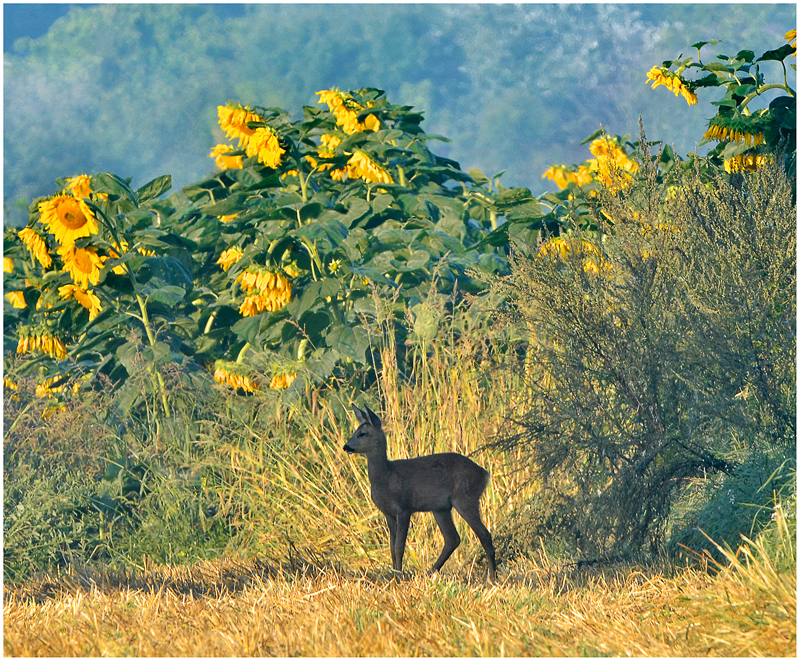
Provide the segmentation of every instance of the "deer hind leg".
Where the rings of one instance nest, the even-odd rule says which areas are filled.
[[[452,517],[452,511],[449,509],[432,512],[436,521],[444,537],[444,546],[438,558],[433,566],[432,571],[439,571],[446,561],[460,544],[461,539],[453,522]]]
[[[489,578],[493,583],[496,579],[496,566],[495,551],[491,535],[481,520],[478,501],[460,502],[453,502],[454,506],[458,512],[474,532],[478,538],[485,551],[489,567]]]

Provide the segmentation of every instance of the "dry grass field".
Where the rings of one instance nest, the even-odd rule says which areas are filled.
[[[759,540],[726,555],[730,564],[716,574],[696,569],[665,571],[661,568],[555,566],[545,557],[518,561],[502,568],[498,585],[485,584],[482,573],[463,566],[433,577],[421,572],[398,581],[382,570],[347,573],[300,561],[293,572],[262,562],[217,562],[184,567],[149,567],[133,573],[84,569],[42,577],[22,588],[6,590],[4,602],[4,655],[9,656],[652,656],[796,656],[796,583],[794,575],[779,572]]]

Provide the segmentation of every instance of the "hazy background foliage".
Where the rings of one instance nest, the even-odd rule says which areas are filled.
[[[112,171],[141,184],[164,173],[172,174],[177,189],[214,171],[208,150],[222,138],[216,122],[216,106],[232,99],[246,103],[297,109],[317,101],[314,92],[334,86],[350,90],[379,83],[396,103],[412,104],[426,114],[426,131],[452,139],[437,152],[490,174],[505,170],[506,186],[528,186],[537,195],[552,186],[540,177],[549,164],[581,162],[588,156],[579,140],[603,125],[610,133],[633,133],[640,112],[651,136],[674,144],[678,153],[692,152],[714,110],[707,96],[694,108],[676,102],[663,90],[651,91],[645,80],[645,68],[686,52],[686,45],[702,39],[721,39],[734,51],[744,44],[756,51],[771,48],[796,22],[795,4],[721,5],[549,5],[272,5],[120,5],[72,6],[42,37],[22,37],[4,45],[4,176],[5,222],[23,223],[28,205],[14,202],[50,192],[54,178],[87,172]]]

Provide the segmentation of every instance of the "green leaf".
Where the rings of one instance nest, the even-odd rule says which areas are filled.
[[[790,55],[796,52],[796,48],[788,44],[787,44],[777,49],[767,51],[756,60],[756,62],[765,61],[782,61]]]
[[[699,50],[700,49],[705,45],[716,45],[721,42],[718,40],[712,40],[708,41],[701,41],[691,45],[691,47]]]
[[[490,183],[490,179],[479,170],[475,168],[471,168],[468,173],[472,178],[476,184],[481,185],[485,184]]]
[[[150,364],[161,363],[167,363],[171,361],[170,348],[168,344],[161,342],[157,342],[153,345],[145,347],[142,353],[145,360]]]
[[[508,230],[508,224],[504,224],[486,235],[483,239],[473,246],[471,246],[470,250],[483,250],[486,246],[499,247],[505,246],[509,244]]]
[[[394,201],[394,197],[390,195],[386,194],[379,194],[373,199],[372,204],[372,209],[373,213],[380,213],[387,208],[391,206]]]
[[[156,289],[152,289],[149,293],[149,300],[156,302],[161,303],[170,307],[174,307],[184,300],[186,290],[181,287],[168,285]]]
[[[505,214],[506,219],[512,222],[525,222],[541,218],[546,214],[540,203],[536,202],[527,202],[515,207]]]
[[[301,223],[306,223],[313,219],[317,218],[324,207],[318,202],[314,202],[304,203],[300,202],[284,206],[279,209],[280,213],[290,220],[300,220]]]
[[[348,228],[341,222],[335,218],[331,218],[321,222],[317,222],[302,226],[294,231],[295,235],[305,237],[312,242],[316,241],[321,252],[329,252],[335,249],[343,241],[348,237]]]
[[[91,176],[91,187],[94,192],[99,193],[105,193],[130,200],[135,206],[139,206],[136,195],[125,181],[116,175],[106,172],[96,174]]]
[[[200,209],[202,213],[215,217],[220,216],[231,215],[234,213],[241,212],[244,208],[244,201],[248,198],[246,194],[237,192],[224,199],[217,202],[204,205]]]
[[[347,326],[340,326],[331,331],[326,338],[328,345],[337,351],[343,356],[350,359],[359,364],[364,364],[366,351],[369,347],[369,337],[366,331],[362,327],[358,326],[351,328]]]
[[[703,66],[703,69],[710,71],[719,71],[730,72],[732,68],[727,65],[720,62],[711,62]]]
[[[141,204],[142,203],[158,197],[169,190],[172,186],[172,180],[171,175],[163,175],[146,184],[135,192]]]
[[[425,303],[420,303],[411,308],[411,311],[414,316],[414,322],[413,331],[419,340],[429,341],[434,340],[438,333],[439,321],[439,313]]]

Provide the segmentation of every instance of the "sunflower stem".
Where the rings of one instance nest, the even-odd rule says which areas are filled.
[[[764,92],[773,89],[781,89],[785,91],[793,97],[796,97],[796,93],[792,88],[785,84],[772,83],[763,85],[747,96],[740,105],[740,108],[744,109],[750,101]]]
[[[151,327],[145,301],[140,294],[136,293],[136,297],[142,315],[141,318],[143,324],[151,347],[155,347],[157,341]],[[166,395],[166,386],[161,373],[153,364],[149,364],[148,368],[151,374],[155,374],[162,404],[166,418],[170,418],[170,413]]]
[[[248,342],[246,342],[238,354],[235,362],[238,363],[242,363],[244,357],[248,349],[250,348],[251,344]]]

